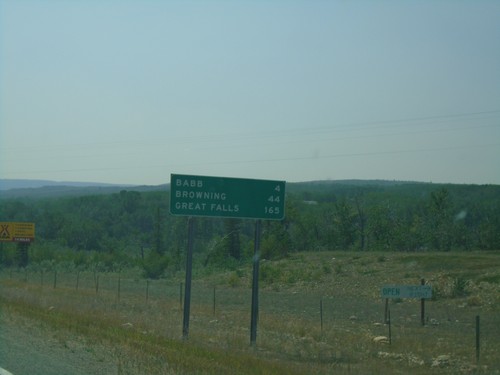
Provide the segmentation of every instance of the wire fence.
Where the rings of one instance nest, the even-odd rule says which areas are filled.
[[[494,352],[500,347],[500,314],[491,306],[471,306],[452,304],[447,301],[426,301],[424,327],[421,323],[420,300],[398,300],[389,302],[390,324],[386,321],[385,300],[359,295],[351,295],[341,292],[337,295],[323,295],[321,290],[301,291],[278,291],[262,288],[259,293],[259,307],[260,331],[263,336],[274,327],[270,322],[280,321],[283,327],[295,323],[303,328],[299,331],[305,336],[314,332],[327,334],[331,337],[349,331],[387,337],[393,345],[409,340],[421,340],[423,345],[444,346],[443,342],[453,342],[465,347],[479,359],[482,352],[488,352],[493,368],[500,368],[500,360],[495,358]],[[2,283],[26,284],[44,291],[69,292],[76,297],[98,296],[104,303],[114,304],[121,303],[122,308],[129,310],[138,305],[160,306],[172,320],[178,320],[171,329],[180,331],[184,288],[183,281],[171,279],[150,280],[142,278],[139,273],[129,272],[116,273],[81,271],[72,272],[19,269],[3,269],[0,273]],[[191,305],[195,322],[192,329],[223,319],[231,314],[237,316],[237,329],[243,330],[250,326],[251,288],[246,286],[212,285],[194,280],[191,293]]]

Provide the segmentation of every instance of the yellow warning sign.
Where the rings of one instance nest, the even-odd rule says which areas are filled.
[[[0,222],[0,242],[22,242],[29,243],[34,241],[35,237],[35,224],[27,222]]]

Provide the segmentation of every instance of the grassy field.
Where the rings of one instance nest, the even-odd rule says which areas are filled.
[[[250,345],[251,266],[223,272],[208,272],[194,269],[189,340],[182,340],[181,273],[162,280],[146,281],[133,269],[120,274],[53,271],[17,270],[4,269],[0,275],[0,305],[5,319],[31,324],[69,348],[76,340],[87,349],[106,353],[102,360],[112,362],[117,374],[421,374],[500,374],[500,253],[379,253],[322,252],[296,254],[282,261],[262,261],[260,269],[260,310],[256,348]],[[433,298],[425,303],[425,326],[420,325],[420,300],[403,299],[389,300],[391,325],[385,324],[385,303],[380,297],[380,288],[385,284],[416,285],[423,278],[433,288]],[[476,316],[480,317],[480,358],[476,358]]]

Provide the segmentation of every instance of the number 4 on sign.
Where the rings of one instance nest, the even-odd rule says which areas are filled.
[[[278,185],[275,187],[275,191],[280,192],[280,185]]]

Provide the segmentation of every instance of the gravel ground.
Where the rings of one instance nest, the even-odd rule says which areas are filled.
[[[10,315],[4,312],[0,316],[0,366],[14,375],[67,375],[118,374],[118,366],[112,352],[109,348],[99,347],[95,343],[91,346],[86,344],[83,338],[75,337],[60,331],[54,333],[38,322],[34,322],[21,317]]]

